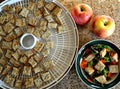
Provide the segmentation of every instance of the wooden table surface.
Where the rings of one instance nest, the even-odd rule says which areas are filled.
[[[57,0],[61,3],[71,12],[73,6],[80,3],[85,3],[91,6],[93,10],[94,14],[93,19],[97,14],[98,15],[108,15],[112,17],[115,21],[116,25],[116,29],[114,33],[109,37],[105,39],[108,40],[109,40],[116,44],[120,49],[120,0]],[[62,81],[50,89],[89,89],[78,77],[75,70],[75,65],[73,65],[72,69],[70,71]],[[90,23],[87,24],[83,27],[76,25],[78,26],[79,34],[79,44],[80,42],[79,48],[87,42],[91,40],[98,39],[91,31],[92,28],[91,27],[92,19]],[[120,89],[120,84],[113,88],[116,89]]]

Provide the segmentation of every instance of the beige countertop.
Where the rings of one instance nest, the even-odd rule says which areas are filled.
[[[105,39],[108,40],[109,40],[116,44],[120,49],[120,19],[119,21],[120,17],[120,0],[57,0],[59,1],[71,12],[73,6],[80,3],[85,3],[91,6],[93,10],[94,14],[94,16],[93,17],[97,15],[103,15],[101,14],[112,16],[110,17],[114,18],[116,25],[116,29],[114,33],[109,37]],[[65,77],[62,81],[50,89],[88,89],[88,88],[78,77],[75,70],[75,65],[73,65],[72,69],[70,71]],[[92,19],[91,22],[87,24],[83,27],[76,25],[78,26],[79,34],[79,39],[80,37],[79,44],[80,42],[79,48],[84,44],[89,41],[94,39],[98,39],[97,38],[91,31],[92,28],[91,27]],[[120,84],[113,88],[116,89],[120,89]]]

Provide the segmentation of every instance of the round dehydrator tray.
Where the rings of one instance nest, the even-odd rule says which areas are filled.
[[[45,56],[44,60],[50,59],[54,61],[55,67],[51,70],[49,70],[50,75],[51,73],[52,79],[50,81],[44,82],[43,83],[39,88],[49,88],[55,85],[56,84],[65,77],[66,74],[68,73],[72,66],[75,60],[76,55],[78,51],[79,41],[78,31],[75,23],[72,18],[70,13],[66,10],[64,6],[59,3],[58,1],[54,0],[45,0],[45,2],[52,2],[62,9],[62,14],[61,12],[60,18],[62,22],[62,24],[65,29],[63,33],[62,34],[58,34],[56,31],[51,29],[50,31],[52,32],[52,36],[48,38],[48,40],[53,42],[54,44],[54,46],[51,50],[50,48],[50,53],[46,58]],[[3,2],[0,4],[0,8],[1,14],[2,16],[4,12],[2,11],[2,7],[6,5],[11,5],[13,7],[16,5],[25,6],[26,8],[27,4],[28,6],[29,0],[7,0]],[[15,87],[10,87],[9,85],[4,82],[3,81],[4,77],[2,76],[1,75],[0,86],[0,87],[5,88],[13,88]],[[34,0],[32,1],[37,2],[37,0]],[[41,38],[38,39],[41,40]],[[43,39],[42,42],[44,42]],[[17,78],[16,76],[15,78]],[[33,88],[35,88],[34,86]]]

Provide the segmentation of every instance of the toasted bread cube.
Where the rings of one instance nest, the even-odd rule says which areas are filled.
[[[32,33],[38,38],[42,37],[41,36],[40,32],[38,31],[40,30],[36,30]]]
[[[20,19],[22,18],[16,18],[15,21],[15,25],[21,27],[26,26],[26,23],[25,18]]]
[[[60,16],[62,12],[62,9],[60,7],[56,7],[53,11],[53,13],[52,11],[53,15],[58,16]]]
[[[46,16],[50,14],[48,10],[45,8],[43,8],[43,12],[44,16]]]
[[[16,67],[19,67],[20,65],[20,63],[18,61],[13,58],[11,58],[10,61],[10,63]]]
[[[3,24],[6,20],[6,16],[4,15],[5,16],[1,16],[0,19],[0,24]]]
[[[26,64],[28,59],[26,56],[24,56],[22,57],[18,60],[22,63]]]
[[[34,17],[30,17],[28,20],[28,24],[34,26],[36,26],[38,22],[38,19]]]
[[[46,40],[51,36],[52,36],[52,33],[51,32],[47,30],[42,36],[43,39]]]
[[[112,61],[118,62],[118,55],[119,54],[115,53],[114,54],[112,57]]]
[[[50,54],[50,52],[47,48],[46,50],[42,51],[43,56],[46,57]]]
[[[24,7],[20,13],[21,16],[26,17],[28,16],[29,10],[28,9]]]
[[[24,66],[23,73],[23,75],[31,75],[32,71],[31,72],[31,67],[29,66]]]
[[[16,36],[17,34],[17,37],[21,36],[23,33],[22,29],[18,28],[16,28],[14,29]]]
[[[36,18],[44,16],[43,15],[43,14],[41,10],[37,9],[36,10],[35,9],[33,13]]]
[[[7,64],[8,63],[8,59],[7,59],[4,57],[0,59],[0,64],[3,66]]]
[[[12,54],[13,58],[17,60],[18,61],[20,57],[20,55],[16,52],[18,51],[15,52]]]
[[[19,76],[20,72],[20,69],[19,68],[13,67],[12,74],[12,75],[17,76]]]
[[[38,27],[36,28],[37,31],[36,32],[38,32],[36,35],[37,37],[41,37],[44,34],[44,31],[46,31],[46,26],[43,27]],[[38,31],[39,31],[39,32]],[[37,34],[38,34],[38,35]]]
[[[2,72],[3,68],[4,67],[0,65],[0,75]]]
[[[24,80],[24,84],[26,89],[34,86],[34,82],[33,78],[28,78]]]
[[[3,30],[1,25],[0,27],[0,35],[1,35],[5,36],[6,34]]]
[[[16,51],[20,46],[20,44],[18,40],[14,39],[12,45],[13,50]]]
[[[41,76],[43,81],[46,82],[52,79],[52,77],[50,73],[48,72],[44,72],[46,73],[42,73]]]
[[[35,66],[37,67],[33,67],[35,68],[33,69],[35,74],[41,72],[43,72],[44,71],[42,67],[38,66]]]
[[[7,75],[4,80],[5,82],[6,83],[11,86],[13,87],[14,86],[15,78],[11,77],[13,76]]]
[[[47,21],[45,20],[41,20],[40,23],[40,27],[43,26],[41,27],[46,26],[47,26]]]
[[[38,8],[44,7],[45,2],[43,1],[45,0],[38,0],[37,5]]]
[[[46,18],[48,22],[54,22],[54,20],[52,16],[53,15],[48,15],[44,17]]]
[[[12,22],[11,20],[14,20],[14,17],[13,14],[7,14],[6,19],[7,23],[9,21],[10,22],[11,21]],[[14,21],[13,22],[14,23]]]
[[[31,1],[30,1],[28,5],[28,9],[31,10],[33,10],[35,6],[35,3]]]
[[[5,57],[10,58],[11,58],[11,57],[13,53],[12,51],[8,50],[7,51]]]
[[[58,26],[57,33],[58,31],[58,35],[59,34],[63,33],[65,29],[64,28],[63,26]]]
[[[105,48],[104,49],[100,51],[100,55],[102,58],[106,55],[107,51]]]
[[[55,7],[56,5],[54,3],[50,2],[45,5],[45,6],[48,10],[52,11]]]
[[[109,68],[109,72],[114,73],[119,73],[118,65],[110,65]]]
[[[9,65],[6,65],[4,68],[3,73],[2,71],[2,75],[5,75],[9,73],[12,69],[13,68]]]
[[[24,52],[26,53],[25,54],[28,58],[32,56],[33,54],[34,56],[34,52],[32,50],[28,50]]]
[[[14,28],[14,26],[9,22],[7,23],[6,23],[4,27],[4,31],[7,33],[10,33]]]
[[[2,48],[5,49],[12,49],[12,42],[8,42],[4,41],[2,43]]]
[[[91,54],[89,55],[85,58],[86,61],[89,62],[95,58],[95,54]]]
[[[63,25],[63,21],[64,19],[60,16],[55,16],[55,20],[56,20],[58,24]]]
[[[2,36],[0,36],[0,42],[2,40]]]
[[[94,69],[91,67],[87,67],[86,66],[85,71],[90,75],[94,73]]]
[[[95,69],[102,71],[105,67],[104,63],[100,61],[95,65]]]
[[[22,6],[18,5],[13,6],[15,7],[15,13],[18,14],[19,14],[22,9]]]
[[[98,82],[102,84],[106,84],[107,82],[106,77],[103,75],[101,75],[95,78]]]
[[[38,87],[42,86],[43,83],[40,77],[38,77],[34,79],[35,86]]]
[[[34,55],[34,59],[38,62],[40,62],[42,59],[43,58],[38,55]]]
[[[22,85],[22,80],[16,79],[14,87],[15,85],[16,88],[20,88],[21,89]]]
[[[41,52],[42,48],[43,50],[44,44],[45,43],[37,42],[34,48],[35,51],[40,52]]]
[[[50,22],[52,23],[48,23],[48,27],[49,29],[52,28],[57,28],[57,26],[58,24],[54,22]]]
[[[11,41],[15,39],[16,37],[16,35],[12,32],[10,33],[5,37],[3,38],[7,41]]]
[[[37,63],[33,58],[34,57],[31,57],[28,62],[32,67],[34,67],[38,64]]]
[[[9,6],[11,5],[6,5],[1,8],[5,11],[9,11],[11,7]]]
[[[32,26],[28,26],[27,31],[29,33],[33,33],[35,29],[36,28]]]
[[[46,48],[53,48],[54,44],[54,43],[49,41],[48,43],[47,41]]]
[[[51,61],[47,61],[43,63],[43,65],[46,70],[53,69],[55,65],[53,60],[49,60]]]

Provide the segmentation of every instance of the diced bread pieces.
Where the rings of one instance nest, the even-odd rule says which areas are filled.
[[[4,15],[5,16],[0,16],[0,24],[3,24],[6,20],[6,16]]]
[[[102,58],[106,55],[107,51],[105,48],[104,49],[100,51],[100,55]]]
[[[32,50],[28,50],[24,52],[26,53],[25,54],[28,58],[32,56],[33,54],[34,56],[34,52]]]
[[[46,43],[46,48],[53,48],[54,47],[54,43],[50,41]]]
[[[112,57],[112,61],[118,62],[118,55],[119,54],[115,53],[114,54]]]
[[[103,75],[101,75],[95,78],[98,82],[102,84],[106,84],[107,82],[106,77]]]
[[[19,76],[20,72],[20,69],[19,68],[13,67],[12,74],[12,75],[17,76]]]
[[[94,69],[91,67],[87,67],[86,66],[85,71],[90,75],[94,73]]]
[[[46,70],[53,69],[55,65],[53,60],[51,60],[44,62],[43,65],[45,69]]]
[[[20,57],[20,55],[16,52],[18,51],[15,52],[12,54],[13,58],[17,60],[18,61]]]
[[[23,30],[19,28],[15,28],[14,30],[16,35],[17,35],[17,37],[21,36],[23,34]]]
[[[18,5],[15,5],[15,13],[18,14],[19,14],[22,9],[22,6]]]
[[[55,7],[56,5],[54,3],[50,2],[45,5],[45,6],[48,10],[52,11]]]
[[[5,82],[6,83],[11,86],[13,87],[14,86],[15,78],[11,77],[13,76],[7,75],[4,80]]]
[[[44,71],[42,67],[38,66],[37,66],[33,69],[35,74],[41,72],[43,72]]]
[[[37,36],[38,38],[42,36],[44,33],[45,30],[46,32],[46,26],[41,27],[43,26],[39,27],[37,27],[36,30],[37,31],[33,33],[36,34],[36,38]],[[39,35],[37,35],[37,34],[38,34]]]
[[[2,43],[2,48],[5,49],[12,49],[12,42],[8,42],[4,41]]]
[[[33,56],[35,60],[39,63],[42,59],[43,58],[38,55],[35,55]]]
[[[48,72],[44,72],[46,73],[42,73],[41,76],[43,81],[46,82],[52,79],[52,77],[50,73]]]
[[[44,16],[46,16],[50,14],[48,10],[47,10],[44,6],[43,11]]]
[[[46,40],[53,35],[52,34],[51,32],[47,30],[42,36],[43,39]]]
[[[10,33],[12,30],[13,32],[14,26],[9,22],[5,24],[3,28],[5,29],[3,30],[7,33]]]
[[[10,33],[5,37],[3,38],[7,41],[11,41],[15,39],[16,37],[16,35],[12,32]]]
[[[36,18],[39,18],[43,16],[43,12],[41,10],[37,9],[35,9],[33,13]]]
[[[3,30],[2,26],[0,26],[0,35],[5,36],[6,34]]]
[[[6,55],[5,53],[5,57],[10,58],[11,58],[11,57],[13,53],[11,50],[7,50]]]
[[[39,8],[43,7],[45,3],[44,0],[38,0],[37,5],[38,9]]]
[[[18,60],[22,63],[26,64],[28,59],[26,56],[24,56],[22,57]]]
[[[40,23],[40,30],[46,31],[47,25],[47,21],[45,20],[41,20]]]
[[[12,69],[13,68],[9,65],[6,65],[4,68],[3,73],[2,71],[2,75],[5,75],[9,73]]]
[[[10,60],[10,62],[13,66],[18,67],[20,66],[20,63],[12,57]]]
[[[105,67],[104,63],[100,61],[95,65],[95,69],[102,71]]]
[[[84,59],[88,62],[89,62],[95,58],[95,54],[90,54]]]
[[[34,79],[35,86],[37,87],[41,87],[43,83],[42,79],[39,77],[38,77]]]
[[[23,7],[22,11],[20,13],[21,16],[26,17],[28,16],[29,10],[27,8]]]
[[[27,32],[32,34],[34,32],[35,28],[36,27],[30,26],[27,27]]]
[[[37,63],[34,59],[35,58],[31,57],[28,62],[32,67],[34,67],[38,64]]]
[[[54,22],[54,20],[52,16],[53,15],[49,15],[45,16],[45,17],[48,22]]]
[[[0,59],[0,63],[3,67],[4,66],[8,63],[8,59],[4,57]]]
[[[6,5],[1,8],[5,11],[9,11],[11,7],[10,5]]]
[[[0,75],[2,72],[3,68],[4,67],[0,65]]]
[[[30,1],[28,5],[28,10],[33,10],[35,6],[35,3],[31,1]]]
[[[22,85],[22,80],[16,79],[14,87],[15,85],[16,88],[20,88],[21,89]]]
[[[35,51],[40,52],[41,52],[42,48],[43,50],[44,44],[45,43],[37,42],[34,48]]]
[[[27,26],[26,25],[26,23],[25,18],[15,18],[15,25],[21,27]]]
[[[62,12],[62,9],[60,7],[56,7],[52,12],[52,14],[56,16],[60,16]]]
[[[41,36],[40,31],[36,29],[33,33],[33,35],[34,35],[38,38],[42,37]]]
[[[16,51],[20,46],[20,44],[18,40],[14,39],[12,45],[13,50]]]
[[[65,30],[63,26],[61,25],[62,26],[58,26],[57,32],[59,33],[57,34],[62,34]]]
[[[24,84],[26,89],[27,89],[34,86],[34,82],[33,78],[28,78],[24,80]]]
[[[23,75],[31,75],[32,71],[30,66],[24,66],[23,73]]]
[[[43,56],[46,57],[50,54],[50,52],[47,48],[46,50],[42,51]]]
[[[0,42],[2,40],[2,36],[0,36]]]
[[[34,17],[30,17],[28,20],[28,24],[32,26],[36,26],[38,22],[38,19]]]
[[[109,65],[109,72],[112,73],[119,73],[118,65]]]
[[[58,24],[54,22],[50,22],[52,23],[48,23],[48,28],[50,29],[51,28],[55,28],[56,29]]]

